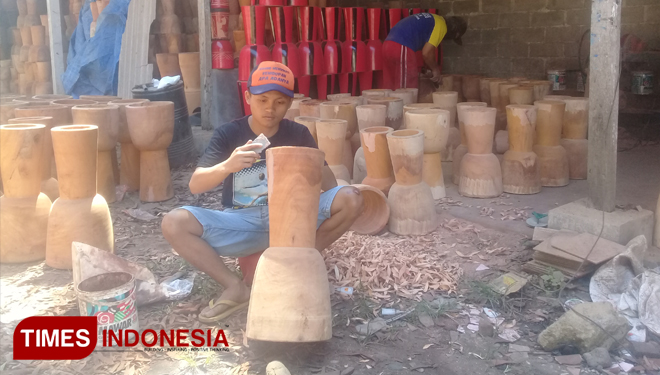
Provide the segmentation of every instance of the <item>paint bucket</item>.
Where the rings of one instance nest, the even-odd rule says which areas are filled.
[[[82,316],[96,316],[98,324],[98,338],[97,345],[102,345],[103,341],[102,337],[103,331],[108,330],[114,331],[132,329],[138,331],[138,318],[136,305],[135,284],[135,278],[130,273],[122,272],[100,274],[86,279],[76,285],[80,314]]]
[[[639,95],[647,95],[652,94],[653,90],[653,72],[649,71],[633,71],[632,74],[633,78],[632,87],[632,93]]]
[[[565,84],[566,70],[549,70],[547,73],[548,80],[553,83],[553,88],[552,86],[553,91],[559,91],[566,90],[566,82]]]

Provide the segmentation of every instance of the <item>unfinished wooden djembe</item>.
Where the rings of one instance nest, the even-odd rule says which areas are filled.
[[[356,108],[356,112],[358,120],[358,128],[361,130],[371,127],[380,127],[385,126],[387,115],[387,108],[385,105],[375,104],[373,105],[358,105]],[[364,179],[367,177],[367,169],[364,151],[360,134],[358,133],[358,140],[360,143],[359,147],[356,151],[354,158],[353,177],[353,184],[362,184]]]
[[[389,204],[386,195],[379,189],[369,185],[361,184],[354,184],[353,186],[359,190],[363,200],[363,212],[352,225],[350,229],[360,234],[373,235],[380,233],[385,227],[389,221],[390,211]]]
[[[92,100],[72,99],[59,99],[51,101],[51,104],[61,105],[68,108],[68,112],[66,115],[66,122],[57,126],[59,126],[72,124],[73,122],[71,110],[74,106],[81,105],[98,104],[98,102]]]
[[[320,109],[321,119],[342,119],[347,121],[347,126],[346,137],[344,143],[342,158],[342,162],[347,168],[351,177],[353,175],[354,157],[351,143],[351,139],[357,132],[358,128],[356,110],[357,103],[350,101],[338,101],[336,102],[324,102],[320,104]]]
[[[396,90],[389,94],[391,98],[392,97],[400,98],[403,102],[403,106],[415,103],[414,97],[415,93],[411,91],[400,91]]]
[[[373,96],[388,97],[392,90],[388,89],[369,89],[365,90],[362,90],[362,96],[369,97]]]
[[[115,105],[119,107],[118,128],[118,140],[121,145],[120,180],[120,184],[126,186],[126,191],[138,191],[140,186],[140,154],[138,149],[133,145],[128,127],[125,108],[127,105],[139,103],[148,102],[148,99],[128,99],[124,100],[118,100],[109,102],[110,105]]]
[[[391,159],[388,145],[387,134],[391,133],[394,129],[387,127],[379,126],[365,128],[360,130],[362,149],[364,153],[367,175],[363,180],[363,184],[372,186],[378,189],[387,196],[392,185],[395,181],[393,172]]]
[[[490,90],[490,81],[494,79],[495,78],[487,78],[483,77],[479,79],[480,91],[480,101],[483,102],[487,103],[487,105],[489,105],[491,101]]]
[[[536,107],[531,105],[508,105],[506,108],[507,114],[509,145],[509,150],[504,153],[503,160],[501,164],[502,170],[503,190],[508,193],[517,194],[534,194],[540,192],[541,188],[541,182],[538,162],[536,154],[533,151],[533,145],[534,129],[536,121]]]
[[[554,100],[543,100],[534,102],[537,109],[537,121],[536,126],[535,141],[533,149],[538,158],[542,186],[566,186],[569,182],[569,164],[567,152],[560,144],[563,119],[566,104],[562,101]]]
[[[457,103],[457,114],[461,144],[457,146],[453,153],[452,162],[452,181],[455,185],[459,185],[460,175],[460,164],[462,159],[464,155],[468,152],[464,126],[464,121],[461,112],[463,108],[471,106],[486,107],[488,103],[482,102],[466,102],[462,103]]]
[[[114,243],[112,222],[107,203],[101,195],[96,193],[96,175],[98,151],[98,127],[94,125],[68,125],[51,129],[56,163],[58,167],[58,178],[60,190],[60,197],[53,204],[49,217],[46,256],[46,264],[54,268],[65,269],[72,269],[72,257],[71,246],[74,241],[83,243],[114,253]]]
[[[51,206],[51,201],[45,194],[40,193],[41,181],[43,177],[43,170],[49,166],[44,158],[45,126],[41,124],[14,124],[0,126],[0,168],[4,195],[0,197],[0,263],[20,263],[44,259],[46,251],[46,239],[48,216]]]
[[[459,194],[470,197],[483,198],[489,198],[498,196],[503,192],[501,167],[498,159],[492,152],[492,146],[496,117],[496,109],[488,107],[466,107],[462,109],[468,152],[461,161],[459,185]]]
[[[410,92],[412,95],[412,102],[408,104],[413,104],[418,102],[418,97],[419,89],[417,88],[399,88],[394,91],[396,93]],[[407,105],[407,104],[404,104],[404,106]]]
[[[84,100],[90,100],[94,101],[98,103],[104,103],[106,104],[111,101],[119,100],[123,99],[121,97],[108,95],[81,95],[80,94],[79,99]]]
[[[490,106],[494,108],[499,108],[500,106],[500,94],[499,85],[507,82],[506,80],[498,79],[492,79],[490,80],[489,80]]]
[[[569,179],[587,179],[587,166],[588,144],[587,136],[589,111],[589,99],[576,97],[563,100],[566,105],[563,121],[562,139],[560,143],[566,150],[569,162]]]
[[[433,103],[412,103],[414,104],[405,105],[403,110],[404,116],[404,120],[405,118],[405,113],[410,110],[420,109],[433,108],[442,109],[437,105]],[[405,125],[405,120],[402,128],[405,129],[406,123]]]
[[[321,119],[317,117],[301,116],[299,116],[294,119],[295,122],[305,126],[306,127],[307,127],[315,141],[318,145],[318,142],[316,130],[316,122]]]
[[[97,181],[97,192],[109,203],[115,202],[116,198],[114,172],[112,158],[116,157],[115,148],[118,140],[119,126],[119,107],[115,105],[98,104],[76,106],[72,108],[73,123],[81,125],[96,125],[98,128],[98,154],[96,175]]]
[[[167,151],[167,147],[172,143],[174,128],[174,103],[167,101],[147,102],[126,105],[125,109],[129,132],[133,144],[140,151],[140,200],[146,202],[158,202],[170,199],[174,196]]]
[[[462,81],[462,93],[465,98],[466,102],[480,102],[480,81],[481,77],[476,75],[464,75]]]
[[[447,145],[442,154],[443,161],[452,161],[454,150],[460,145],[461,141],[460,132],[458,128],[457,115],[457,106],[459,98],[459,93],[455,91],[440,91],[433,93],[433,102],[435,106],[434,108],[440,108],[450,112],[449,132]]]
[[[533,86],[522,85],[514,87],[508,89],[508,100],[509,104],[533,105],[534,99],[534,95]]]
[[[547,95],[552,91],[552,87],[553,83],[549,81],[545,80],[534,80],[529,83],[533,86],[533,93],[534,101],[544,100]]]
[[[319,149],[325,153],[326,162],[334,174],[336,179],[350,182],[351,178],[350,172],[343,162],[344,148],[346,144],[347,121],[342,119],[321,119],[316,122],[316,129]]]
[[[390,232],[401,235],[421,235],[429,233],[437,227],[438,223],[433,196],[430,188],[423,180],[424,133],[420,130],[406,129],[386,134],[396,181],[389,190],[388,199],[391,209],[389,224]]]
[[[373,95],[367,97],[367,104],[379,104],[387,106],[387,114],[385,126],[393,128],[395,130],[401,128],[403,121],[403,99],[387,96],[382,96]]]
[[[29,103],[22,101],[13,101],[9,99],[0,98],[0,124],[6,124],[8,120],[15,117],[15,109],[26,105]]]
[[[262,255],[257,265],[252,288],[247,319],[246,337],[254,340],[284,342],[311,342],[329,340],[332,336],[332,317],[326,267],[322,256],[316,248],[316,231],[324,155],[317,149],[298,147],[278,147],[266,150],[270,231],[270,246]]]
[[[313,99],[308,99],[310,100],[305,100],[300,102],[299,106],[300,116],[310,117],[314,117],[321,118],[320,108],[320,104],[325,101]]]
[[[450,116],[450,111],[439,109],[421,109],[406,112],[406,129],[417,129],[424,132],[424,145],[423,168],[422,174],[424,182],[431,188],[432,194],[434,199],[440,199],[446,197],[445,187],[442,169],[442,161],[441,152],[446,148],[449,130]]]
[[[48,196],[51,201],[53,201],[59,197],[59,186],[56,178],[52,177],[51,169],[54,164],[54,160],[52,142],[52,138],[50,135],[50,131],[52,127],[52,117],[40,116],[42,117],[26,117],[16,118],[8,120],[8,124],[38,124],[45,125],[43,146],[44,150],[43,154],[44,162],[42,170],[41,191]]]

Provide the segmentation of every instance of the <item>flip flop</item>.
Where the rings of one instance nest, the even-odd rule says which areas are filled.
[[[226,318],[230,316],[235,312],[240,310],[249,305],[249,301],[238,303],[234,301],[228,300],[221,300],[216,303],[214,299],[209,301],[209,308],[213,308],[219,305],[229,306],[230,308],[226,310],[219,314],[212,317],[205,317],[200,314],[198,317],[198,320],[203,323],[214,323]]]

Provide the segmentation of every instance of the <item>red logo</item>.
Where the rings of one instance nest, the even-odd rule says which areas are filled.
[[[30,317],[23,320],[18,324],[14,332],[13,341],[13,360],[78,360],[86,357],[92,353],[97,343],[97,317]]]
[[[124,329],[130,326],[131,320],[116,322],[116,315],[105,312],[100,312],[96,316],[46,317],[29,317],[20,322],[14,331],[13,342],[13,360],[78,360],[89,356],[95,349],[112,348],[131,348],[141,344],[145,351],[172,351],[176,350],[207,351],[228,351],[229,344],[223,330],[199,329],[157,330],[149,329],[139,332],[135,329]]]

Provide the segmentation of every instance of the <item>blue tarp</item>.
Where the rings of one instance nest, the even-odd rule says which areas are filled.
[[[62,77],[64,89],[67,94],[77,98],[81,95],[116,95],[118,86],[118,65],[122,39],[125,28],[130,0],[111,0],[109,4],[98,18],[94,37],[90,39],[90,25],[93,20],[90,5],[90,0],[86,0],[80,12],[77,26],[70,40],[67,61],[67,68]]]

